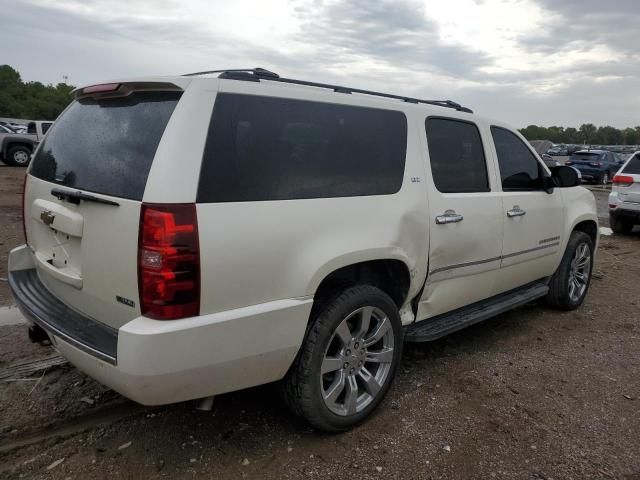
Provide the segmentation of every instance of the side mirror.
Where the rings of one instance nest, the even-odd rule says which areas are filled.
[[[563,165],[551,168],[552,177],[557,187],[564,188],[578,186],[581,184],[581,175],[579,171],[572,167]]]

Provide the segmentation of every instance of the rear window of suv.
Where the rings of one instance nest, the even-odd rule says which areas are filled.
[[[32,163],[31,174],[38,178],[69,187],[128,199],[141,200],[153,158],[166,126],[182,92],[134,92],[126,97],[97,100],[93,99],[80,99],[71,105],[50,129]]]
[[[624,168],[621,173],[632,174],[640,175],[640,155],[634,155]]]
[[[404,113],[397,111],[279,98],[225,93],[220,93],[217,97],[206,143],[197,199],[201,203],[256,201],[359,196],[393,194],[401,188],[404,172],[407,138],[407,122]]]

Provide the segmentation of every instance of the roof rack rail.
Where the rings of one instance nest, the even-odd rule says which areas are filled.
[[[220,73],[218,78],[257,82],[264,80],[308,86],[331,89],[338,93],[350,94],[354,93],[370,95],[393,99],[401,100],[408,103],[412,103],[416,104],[420,103],[450,108],[460,111],[470,113],[474,112],[470,109],[450,100],[427,100],[359,89],[315,82],[280,77],[278,74],[262,68],[250,68],[246,69],[238,69],[216,70],[192,73],[183,76],[194,76],[215,73]]]
[[[279,75],[275,73],[265,69],[259,67],[257,68],[235,69],[227,69],[217,70],[203,71],[184,74],[181,76],[194,76],[217,73],[225,74],[244,73],[251,73],[257,76],[265,78],[279,78]]]

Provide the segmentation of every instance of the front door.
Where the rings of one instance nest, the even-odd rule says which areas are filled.
[[[471,122],[455,118],[429,117],[425,123],[426,132],[427,172],[429,211],[429,233],[430,237],[429,272],[417,314],[417,320],[432,317],[489,297],[492,292],[495,272],[500,266],[502,243],[501,196],[497,190],[495,170],[484,148],[490,140],[482,136],[477,126]]]
[[[502,191],[502,209],[501,216],[504,234],[501,268],[494,287],[494,294],[501,293],[553,274],[559,262],[564,231],[564,207],[560,189],[556,188],[549,194],[543,186],[544,167],[538,157],[517,134],[505,128],[492,126],[491,130],[500,176]]]

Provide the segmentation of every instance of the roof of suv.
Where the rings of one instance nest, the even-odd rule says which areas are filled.
[[[269,81],[292,85],[327,89],[342,94],[360,94],[373,96],[386,99],[398,100],[412,104],[426,104],[434,106],[448,108],[472,114],[472,110],[451,100],[428,100],[361,89],[281,77],[277,74],[261,68],[248,69],[214,70],[191,73],[179,76],[151,77],[116,80],[95,85],[91,85],[75,89],[72,93],[77,97],[90,93],[89,89],[110,85],[114,86],[113,91],[123,83],[156,84],[160,83],[177,87],[183,89],[187,87],[193,77],[200,77],[213,74],[218,74],[217,79],[224,79],[255,82]]]

